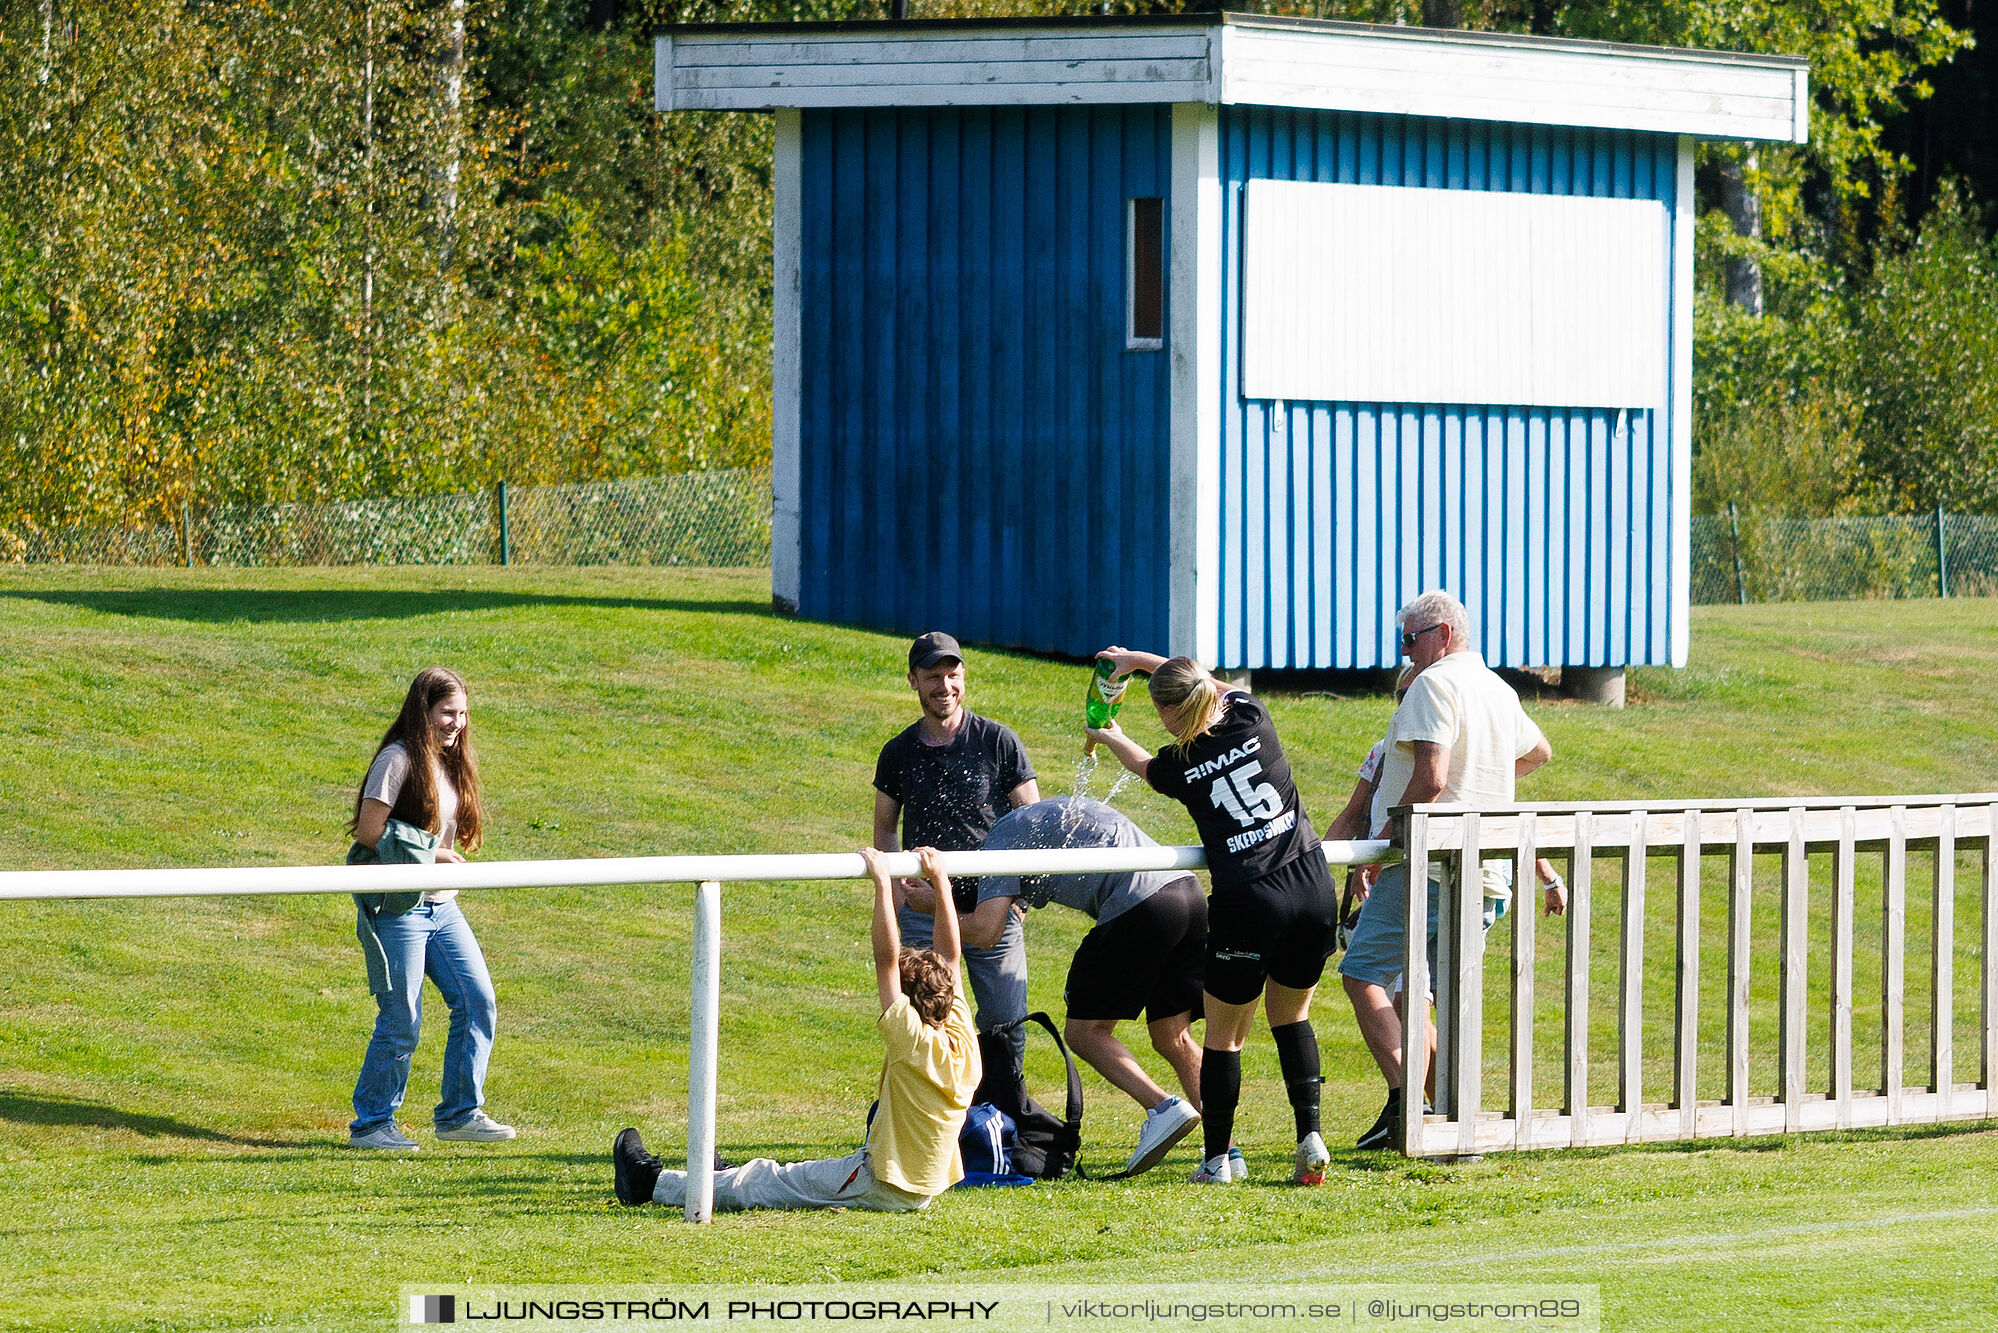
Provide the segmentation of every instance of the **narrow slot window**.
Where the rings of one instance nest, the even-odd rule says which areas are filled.
[[[1127,350],[1161,350],[1164,342],[1164,265],[1165,251],[1163,198],[1137,197],[1128,200],[1127,223]]]

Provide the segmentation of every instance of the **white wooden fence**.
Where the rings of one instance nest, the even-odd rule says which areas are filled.
[[[1449,870],[1439,897],[1436,1114],[1404,1123],[1402,1149],[1408,1156],[1439,1157],[1507,1150],[1697,1139],[1968,1120],[1998,1116],[1991,1083],[1998,1064],[1998,913],[1994,913],[1991,843],[1998,824],[1998,794],[1635,804],[1528,804],[1477,812],[1441,805],[1413,806],[1396,812],[1411,867],[1438,860]],[[1621,867],[1617,882],[1603,885],[1620,899],[1615,1040],[1613,1104],[1591,1106],[1590,967],[1598,865],[1607,858]],[[1659,861],[1669,863],[1674,961],[1670,1088],[1645,1088],[1646,897]],[[1561,1087],[1537,1087],[1534,1080],[1537,932],[1558,926],[1566,932]],[[1911,1017],[1927,1024],[1928,1066],[1917,1086],[1906,1083],[1909,852],[1928,853],[1935,869],[1914,891],[1928,893],[1929,995]],[[1958,854],[1981,853],[1981,911],[1968,923],[1980,962],[1976,1051],[1957,1052]],[[1486,966],[1505,966],[1509,933],[1509,1047],[1502,1105],[1485,1106]],[[1510,859],[1517,888],[1510,924],[1492,928],[1488,958],[1477,948],[1482,894],[1457,892],[1465,866]],[[1750,957],[1755,854],[1781,856],[1777,958]],[[1880,879],[1879,975],[1855,976],[1855,880],[1878,863]],[[1701,978],[1725,968],[1725,1019],[1709,1015],[1709,1032],[1725,1024],[1724,1074],[1705,1087],[1701,1075]],[[1727,856],[1725,949],[1702,950],[1701,854]],[[1751,970],[1773,964],[1779,975],[1774,1052],[1751,1050]],[[1536,856],[1569,862],[1570,904],[1565,918],[1542,918],[1533,870]],[[1854,1002],[1867,989],[1878,997],[1880,1065],[1854,1069]],[[1428,969],[1423,931],[1410,930],[1404,961],[1411,996],[1425,993]],[[1419,1068],[1429,1018],[1413,1003],[1404,1026],[1404,1069]],[[1809,1012],[1812,935],[1829,954],[1818,969],[1829,1014]],[[1828,1035],[1828,1077],[1813,1087],[1808,1036],[1814,1025]],[[1774,1095],[1751,1095],[1752,1057],[1774,1058]],[[1409,874],[1408,921],[1424,921],[1423,875]],[[1811,854],[1829,853],[1829,879],[1811,877]],[[1813,932],[1813,895],[1831,896]]]

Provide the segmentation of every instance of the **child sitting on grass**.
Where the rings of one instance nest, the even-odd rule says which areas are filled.
[[[862,848],[874,889],[872,950],[882,1013],[876,1023],[885,1047],[876,1108],[861,1148],[845,1157],[784,1164],[762,1158],[715,1173],[714,1210],[849,1207],[888,1212],[917,1211],[964,1176],[957,1140],[982,1071],[977,1041],[961,985],[959,922],[940,854],[933,848],[917,849],[924,875],[937,892],[934,938],[931,949],[902,949],[896,921],[896,902],[883,853]],[[615,1193],[621,1203],[685,1206],[687,1173],[663,1168],[633,1128],[618,1134],[613,1145]]]

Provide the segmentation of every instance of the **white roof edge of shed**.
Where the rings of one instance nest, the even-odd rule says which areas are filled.
[[[1684,134],[1712,138],[1805,142],[1808,128],[1808,65],[1802,58],[1248,15],[1220,14],[1153,18],[680,25],[660,29],[656,37],[655,99],[658,109],[760,111],[786,107],[1065,105],[1195,102],[1304,108]]]

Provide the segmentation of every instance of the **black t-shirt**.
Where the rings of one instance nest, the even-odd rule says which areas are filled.
[[[874,783],[876,789],[902,805],[902,845],[906,850],[929,845],[948,852],[979,849],[995,823],[1010,807],[1010,792],[1037,777],[1020,738],[1005,725],[968,713],[951,743],[934,747],[922,741],[919,721],[889,741],[879,755]],[[954,897],[962,909],[976,904],[976,881],[954,882]]]
[[[1150,761],[1147,781],[1156,791],[1185,803],[1200,834],[1215,888],[1236,888],[1263,877],[1319,846],[1319,841],[1300,802],[1289,767],[1265,707],[1252,696],[1239,692],[1226,695],[1226,711],[1219,725],[1187,746],[1167,745]]]

